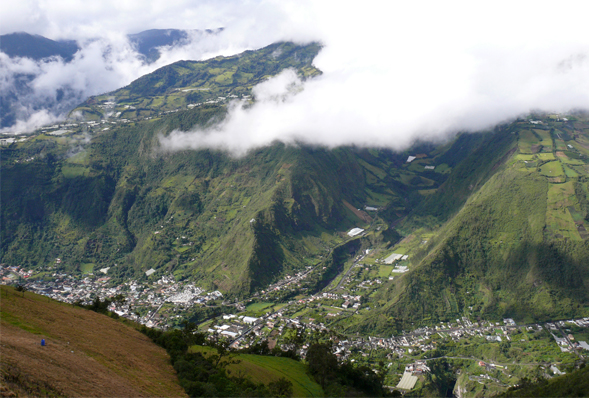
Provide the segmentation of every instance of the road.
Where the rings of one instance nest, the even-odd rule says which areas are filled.
[[[352,270],[354,268],[357,266],[358,262],[362,261],[365,257],[365,255],[362,255],[358,260],[354,261],[354,262],[348,270],[343,276],[337,286],[329,290],[329,292],[331,292],[340,288],[345,281],[349,274]]]
[[[569,338],[567,334],[563,331],[558,323],[555,323],[556,326],[561,333],[567,341],[570,347],[573,347],[573,345]],[[584,358],[577,350],[573,349],[573,351],[580,359],[584,359]]]

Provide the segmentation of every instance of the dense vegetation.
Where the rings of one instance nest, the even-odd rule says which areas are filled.
[[[293,395],[293,383],[284,376],[266,385],[255,381],[239,372],[232,372],[231,366],[240,363],[242,356],[228,349],[227,341],[207,341],[205,335],[195,332],[195,324],[185,324],[184,328],[164,332],[143,327],[142,331],[167,350],[183,387],[190,396],[225,397],[235,396],[254,397],[287,397]],[[321,386],[326,396],[336,397],[367,396],[373,397],[386,396],[387,392],[383,387],[383,368],[380,369],[380,376],[371,369],[365,366],[358,367],[348,362],[339,363],[330,344],[318,342],[310,346],[305,360],[308,371]],[[258,355],[288,357],[293,357],[293,361],[298,358],[293,352],[284,352],[278,348],[269,350],[266,342],[244,351]],[[196,349],[204,344],[214,347],[213,351]]]
[[[152,280],[171,273],[178,280],[191,280],[207,290],[221,290],[227,298],[250,296],[288,273],[319,267],[304,287],[311,293],[327,287],[345,269],[347,261],[370,247],[383,256],[398,248],[409,254],[408,273],[388,279],[370,296],[370,310],[341,323],[341,331],[387,334],[464,316],[489,319],[512,317],[521,322],[587,315],[589,272],[586,222],[589,187],[587,177],[589,126],[582,115],[565,122],[544,117],[542,127],[522,119],[481,134],[461,134],[443,145],[418,144],[402,154],[383,149],[292,147],[278,143],[251,151],[240,159],[212,150],[165,152],[159,139],[173,131],[208,126],[226,116],[226,103],[206,100],[234,95],[246,98],[252,85],[289,67],[306,79],[319,73],[311,63],[321,46],[279,43],[257,51],[201,62],[181,62],[158,70],[113,93],[91,99],[77,110],[104,117],[99,127],[86,124],[61,135],[38,134],[2,149],[2,164],[0,254],[4,264],[40,268],[47,272],[94,273],[109,267],[107,274],[114,283],[133,278],[148,278],[144,272],[153,268]],[[366,229],[364,240],[351,240],[345,233],[355,226]],[[193,316],[199,320],[219,313],[207,310]],[[199,106],[187,107],[190,101],[199,101]]]
[[[574,372],[537,383],[531,383],[525,380],[516,388],[500,395],[502,397],[585,397],[589,391],[589,368],[583,365],[579,370],[575,370]]]

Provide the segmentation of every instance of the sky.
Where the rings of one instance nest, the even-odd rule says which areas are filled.
[[[589,28],[584,19],[589,6],[581,0],[546,4],[538,1],[502,2],[420,2],[367,1],[359,2],[311,1],[205,1],[175,0],[142,2],[105,0],[101,2],[24,0],[14,4],[1,6],[0,34],[23,30],[55,39],[76,39],[84,48],[69,65],[59,61],[37,63],[27,60],[9,60],[0,53],[0,79],[6,88],[15,82],[11,78],[19,71],[28,71],[37,75],[30,95],[32,104],[38,97],[57,104],[57,88],[66,86],[72,95],[71,103],[48,111],[25,105],[18,130],[23,131],[37,124],[62,117],[67,106],[74,106],[86,97],[116,89],[161,66],[182,59],[205,59],[218,55],[230,55],[283,40],[300,42],[319,41],[325,46],[313,63],[325,73],[317,78],[302,83],[293,71],[287,71],[255,88],[257,103],[246,109],[238,102],[231,104],[228,118],[206,131],[176,131],[160,140],[163,147],[172,150],[191,148],[219,148],[238,155],[277,140],[291,144],[306,143],[331,147],[346,145],[385,147],[402,150],[417,140],[441,141],[461,131],[480,131],[536,111],[565,113],[575,109],[586,109],[589,103]],[[125,34],[156,28],[213,29],[224,27],[219,35],[199,36],[180,48],[166,49],[156,64],[144,65],[125,38]],[[303,90],[290,90],[294,84]]]

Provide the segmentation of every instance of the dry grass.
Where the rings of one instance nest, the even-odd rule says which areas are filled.
[[[1,290],[1,322],[0,341],[2,352],[0,360],[2,378],[7,386],[15,391],[33,395],[99,397],[185,396],[165,351],[135,329],[103,315],[62,303],[31,293],[20,293],[4,285]],[[47,342],[43,348],[39,343],[43,337]]]

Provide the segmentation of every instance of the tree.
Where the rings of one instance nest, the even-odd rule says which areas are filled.
[[[27,290],[25,286],[19,284],[18,286],[17,284],[16,291],[18,292],[22,292],[22,297],[24,297],[24,292]]]
[[[312,375],[317,378],[322,388],[325,388],[327,379],[334,375],[338,368],[337,357],[332,352],[331,345],[323,343],[315,343],[310,346],[305,357]]]
[[[116,306],[120,306],[124,304],[126,300],[126,298],[122,293],[121,295],[120,293],[115,296],[111,298],[112,304],[113,302]]]
[[[217,368],[219,367],[224,368],[231,364],[236,364],[240,362],[239,360],[232,360],[233,354],[229,348],[229,344],[226,340],[218,341],[215,347],[218,353],[209,357],[212,362],[214,367]]]
[[[293,394],[293,386],[292,382],[283,377],[282,377],[277,380],[269,383],[268,388],[273,397],[291,397]]]

